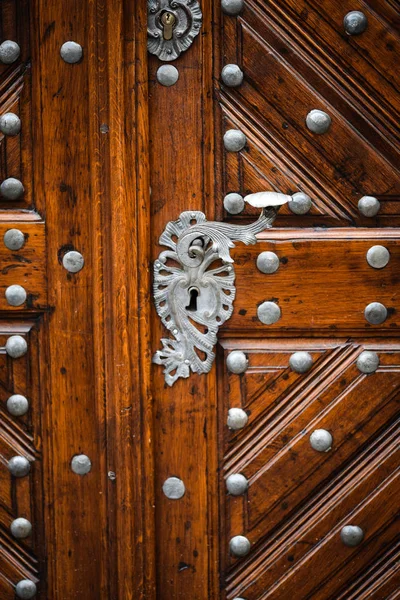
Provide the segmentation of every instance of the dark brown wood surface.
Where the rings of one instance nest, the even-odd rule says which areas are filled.
[[[192,46],[175,61],[180,80],[170,88],[158,84],[156,73],[161,61],[147,53],[147,1],[3,0],[0,4],[0,42],[10,38],[21,45],[20,60],[0,67],[0,114],[12,111],[21,117],[21,133],[14,137],[0,136],[0,181],[17,176],[26,188],[21,200],[0,202],[0,600],[15,600],[15,584],[26,577],[36,583],[41,600],[307,600],[395,600],[399,593],[398,501],[400,364],[399,322],[400,200],[398,48],[400,13],[394,0],[345,1],[321,0],[247,0],[239,17],[224,16],[219,1],[202,0],[203,26]],[[224,210],[223,197],[230,192],[245,194],[265,190],[311,195],[311,212],[299,217],[283,206],[272,230],[260,234],[256,246],[234,248],[237,291],[233,316],[221,329],[215,364],[210,374],[181,379],[169,389],[160,367],[150,362],[165,332],[152,305],[151,266],[160,251],[158,240],[167,223],[186,210],[202,210],[208,218],[244,225],[259,216],[251,206],[235,217]],[[316,136],[305,127],[306,114],[315,107],[327,111],[333,122],[326,135]],[[342,17],[351,10],[362,10],[368,17],[368,29],[359,37],[345,34]],[[318,454],[309,445],[309,434],[318,427],[333,432],[333,451]],[[225,152],[222,137],[232,126],[245,132],[248,143],[240,153]],[[350,522],[365,529],[362,545],[347,549],[340,540],[340,528]],[[283,315],[275,325],[262,325],[256,308],[267,299],[278,303]],[[288,368],[291,353],[306,349],[314,359],[312,370],[301,376]],[[379,271],[367,265],[366,251],[378,243],[390,250],[390,263]],[[376,374],[362,375],[355,364],[364,349],[377,351],[381,362]],[[226,88],[220,81],[222,67],[237,62],[245,74],[240,88]],[[369,325],[364,318],[364,307],[375,300],[387,305],[389,315],[382,325]],[[247,494],[236,498],[226,493],[226,477],[240,471],[250,480]],[[228,372],[225,359],[232,349],[247,353],[249,369],[241,376]],[[278,272],[266,276],[256,268],[257,255],[269,249],[281,259]],[[83,60],[71,66],[60,58],[60,46],[69,39],[83,45]],[[24,417],[10,416],[5,404],[12,393],[26,394],[31,407]],[[249,415],[247,428],[235,433],[226,427],[228,409],[241,406]],[[28,354],[15,360],[4,351],[7,338],[18,333],[28,341]],[[181,500],[170,500],[162,492],[163,481],[173,476],[183,479],[187,491]],[[245,534],[252,544],[248,557],[237,559],[229,555],[229,539]],[[23,307],[9,307],[3,293],[12,284],[23,285],[29,296]],[[11,477],[6,462],[19,453],[32,463],[28,477]],[[373,219],[361,216],[356,205],[363,195],[377,196],[382,206]],[[32,521],[33,534],[19,541],[10,534],[10,522],[20,516]],[[9,251],[2,242],[5,231],[20,228],[26,239],[22,250]],[[81,251],[86,265],[73,275],[61,265],[68,250]],[[70,470],[73,456],[84,453],[92,460],[91,472],[81,477]]]

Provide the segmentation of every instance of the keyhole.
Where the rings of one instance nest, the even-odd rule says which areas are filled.
[[[161,17],[161,22],[163,26],[163,36],[165,40],[171,40],[173,36],[173,29],[175,25],[176,21],[176,18],[174,14],[170,12],[164,12]]]
[[[197,312],[197,301],[199,294],[199,290],[195,288],[191,288],[190,290],[189,288],[189,294],[190,298],[188,306],[186,308],[187,311],[193,312]]]

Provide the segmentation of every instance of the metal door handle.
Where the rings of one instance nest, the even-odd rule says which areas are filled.
[[[235,293],[233,260],[230,256],[230,248],[234,247],[234,241],[240,241],[247,245],[256,243],[256,234],[271,227],[276,217],[279,206],[292,200],[292,196],[271,192],[263,192],[245,197],[246,202],[261,209],[261,214],[257,221],[249,225],[241,226],[218,222],[207,222],[205,215],[198,211],[184,211],[176,221],[169,222],[158,242],[170,249],[162,251],[154,264],[154,299],[157,312],[165,327],[171,332],[173,337],[161,339],[163,348],[155,353],[153,362],[164,366],[165,381],[171,387],[179,377],[188,378],[191,372],[200,373],[210,372],[215,356],[213,349],[217,341],[218,328],[232,316]]]

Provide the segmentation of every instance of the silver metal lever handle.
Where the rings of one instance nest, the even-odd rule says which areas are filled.
[[[169,222],[158,242],[170,249],[162,251],[154,264],[154,299],[157,312],[164,325],[174,337],[161,339],[163,348],[155,353],[153,362],[164,366],[165,382],[171,387],[179,377],[188,378],[191,372],[200,373],[210,372],[215,356],[214,351],[219,327],[231,317],[236,290],[234,285],[235,275],[230,250],[237,240],[247,245],[256,243],[256,235],[272,226],[280,206],[292,200],[291,196],[272,192],[263,192],[245,197],[248,203],[261,209],[260,217],[253,224],[241,226],[218,222],[207,222],[205,215],[198,211],[184,211],[176,221]]]

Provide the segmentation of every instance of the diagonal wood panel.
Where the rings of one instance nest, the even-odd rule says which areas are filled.
[[[223,116],[223,131],[233,126],[243,130],[248,138],[248,145],[239,155],[223,154],[223,179],[221,183],[221,194],[232,192],[248,193],[267,188],[289,193],[301,190],[309,194],[314,203],[309,215],[298,218],[283,209],[280,224],[313,224],[318,214],[318,222],[327,224],[372,223],[359,215],[357,208],[358,200],[364,195],[374,195],[382,202],[382,208],[374,223],[387,224],[386,216],[398,214],[400,205],[398,135],[398,120],[399,94],[395,89],[399,82],[394,60],[398,39],[395,30],[364,5],[369,20],[367,36],[349,36],[344,32],[342,21],[347,11],[342,5],[329,12],[330,2],[317,7],[304,3],[267,3],[249,1],[239,19],[225,19],[223,40],[224,52],[223,64],[230,62],[238,63],[244,71],[244,84],[236,89],[223,87],[218,93]],[[318,136],[309,132],[305,124],[306,115],[313,108],[323,109],[332,117],[332,126],[327,134]],[[378,45],[379,64],[375,50]],[[246,209],[244,216],[253,214]]]
[[[358,342],[320,341],[270,341],[263,352],[263,343],[256,340],[239,342],[228,339],[223,342],[226,356],[231,348],[245,350],[249,360],[249,368],[243,376],[226,373],[223,396],[227,400],[220,414],[224,418],[229,407],[242,406],[249,414],[249,425],[239,434],[230,431],[221,423],[225,440],[224,477],[239,471],[249,479],[249,491],[242,497],[232,497],[221,492],[226,524],[226,535],[220,555],[225,556],[229,539],[235,535],[246,535],[252,544],[251,554],[245,559],[230,558],[225,568],[230,565],[227,577],[227,598],[243,597],[250,600],[261,598],[290,598],[294,589],[299,590],[299,598],[333,598],[332,589],[339,591],[357,574],[361,587],[364,570],[379,571],[379,557],[396,537],[396,504],[387,500],[398,486],[397,478],[400,401],[399,381],[400,355],[398,342],[368,342],[367,347],[376,349],[380,357],[380,366],[376,374],[361,375],[354,363],[365,346]],[[284,404],[284,394],[277,384],[276,374],[286,365],[292,352],[304,348],[312,351],[317,374],[294,375],[305,384],[300,390],[287,378],[287,395],[293,399],[288,404],[289,418],[276,424],[259,414],[252,421],[254,404],[257,400],[267,416],[277,404]],[[367,533],[364,550],[352,549],[351,561],[345,558],[350,552],[340,543],[340,528],[350,519],[360,519]],[[310,433],[319,427],[332,431],[334,441],[331,452],[319,453],[312,449],[308,440]],[[320,560],[325,565],[325,553],[330,556],[330,566],[311,580],[306,575]],[[388,590],[395,589],[395,578],[387,576],[381,583]],[[268,400],[268,395],[276,397],[277,403]],[[263,372],[267,374],[265,386],[262,380]],[[264,426],[257,429],[257,422]]]
[[[44,554],[43,538],[42,493],[42,477],[40,389],[38,375],[39,342],[36,321],[15,320],[0,323],[0,410],[1,416],[0,439],[0,588],[1,598],[14,598],[14,585],[21,579],[27,578],[38,582],[40,564]],[[26,339],[28,346],[27,354],[15,360],[6,354],[4,346],[10,335],[21,335]],[[29,411],[22,417],[11,416],[6,407],[7,399],[13,394],[22,394],[29,400]],[[30,461],[31,469],[27,476],[18,478],[11,476],[6,463],[14,456],[24,456]],[[33,534],[27,538],[20,540],[13,537],[10,531],[11,522],[20,516],[27,519],[33,524]]]

